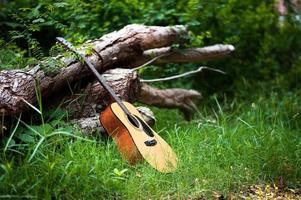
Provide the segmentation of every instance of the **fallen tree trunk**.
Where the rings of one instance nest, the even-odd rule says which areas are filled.
[[[66,58],[59,56],[55,58],[66,67],[56,68],[55,73],[46,74],[41,63],[28,71],[14,70],[0,72],[0,113],[3,115],[16,115],[29,109],[27,102],[34,105],[37,99],[36,92],[38,89],[44,98],[50,97],[61,90],[90,75],[90,71],[80,62],[72,58]],[[102,71],[119,66],[127,65],[132,60],[136,57],[141,55],[144,50],[166,46],[169,46],[174,43],[179,41],[187,32],[185,26],[179,26],[161,27],[155,26],[129,25],[119,31],[108,34],[96,40],[86,42],[80,50],[84,52],[92,47],[92,54],[87,55],[88,59],[93,63],[97,70]]]
[[[124,101],[133,102],[138,101],[145,104],[165,108],[176,108],[181,110],[188,121],[190,119],[194,110],[194,104],[202,98],[201,94],[194,90],[189,90],[177,88],[163,89],[154,88],[146,84],[141,84],[136,72],[129,69],[114,69],[106,72],[104,75],[108,83],[114,90]],[[61,104],[62,108],[68,110],[71,118],[83,118],[90,117],[99,112],[111,102],[109,94],[103,88],[100,83],[95,81],[95,82],[88,84],[86,87],[75,94],[68,96],[64,99],[65,103]]]
[[[139,101],[146,104],[166,108],[178,108],[183,112],[186,119],[190,119],[192,115],[195,104],[201,98],[201,94],[194,90],[188,90],[177,88],[165,89],[163,90],[152,87],[146,84],[141,84],[134,67],[136,67],[145,62],[153,62],[158,64],[176,62],[196,62],[224,57],[230,54],[235,48],[231,45],[216,45],[202,48],[180,49],[173,49],[169,46],[180,41],[187,35],[187,29],[183,26],[174,26],[166,27],[135,25],[129,25],[118,31],[106,35],[98,39],[86,42],[79,49],[100,72],[106,72],[105,75],[109,83],[120,97],[124,100],[131,102]],[[110,102],[109,96],[95,80],[88,69],[79,61],[73,56],[64,57],[60,55],[54,58],[59,65],[54,67],[43,61],[31,69],[23,70],[0,71],[0,115],[9,116],[14,116],[29,110],[30,106],[35,104],[37,100],[43,98],[43,103],[47,102],[45,106],[52,105],[58,105],[58,101],[63,101],[62,107],[71,112],[72,118],[86,118],[94,115]],[[134,69],[117,69],[105,71],[116,67],[129,68],[134,68]]]

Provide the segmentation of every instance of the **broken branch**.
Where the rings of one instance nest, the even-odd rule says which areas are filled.
[[[143,83],[141,89],[141,93],[138,99],[138,101],[139,101],[148,105],[151,105],[160,107],[165,108],[175,108],[180,109],[184,115],[184,116],[186,120],[190,120],[193,114],[194,109],[194,104],[202,98],[202,96],[198,91],[194,90],[189,90],[180,88],[162,89],[155,88],[150,86],[145,83]]]
[[[198,73],[205,69],[212,71],[218,72],[219,73],[226,74],[226,73],[218,69],[211,68],[203,66],[201,67],[200,67],[196,70],[191,71],[183,73],[183,74],[176,75],[168,77],[162,78],[153,79],[147,80],[141,79],[140,78],[141,82],[146,83],[159,82],[163,81],[167,81],[176,79],[180,78],[193,74]]]
[[[167,47],[152,49],[147,50],[143,52],[142,56],[139,57],[132,63],[128,66],[134,67],[139,66],[153,58],[161,56],[160,59],[156,59],[154,63],[156,64],[171,63],[199,62],[218,59],[223,58],[231,54],[235,49],[233,45],[224,45],[218,44],[220,45],[216,45],[200,48],[177,49],[172,49],[171,47]]]

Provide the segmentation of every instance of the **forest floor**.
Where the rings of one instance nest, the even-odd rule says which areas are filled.
[[[178,111],[152,108],[158,120],[155,127],[159,134],[173,147],[178,156],[178,168],[175,173],[167,174],[161,174],[145,163],[131,166],[122,160],[113,141],[109,139],[82,136],[76,128],[60,119],[67,117],[61,112],[57,112],[54,118],[48,121],[49,114],[44,113],[43,120],[44,124],[36,126],[20,122],[15,130],[11,140],[7,140],[1,145],[0,162],[0,198],[79,199],[210,199],[214,198],[223,199],[271,199],[276,198],[297,199],[300,194],[301,182],[301,101],[300,94],[289,92],[271,92],[250,96],[245,95],[229,100],[220,101],[215,96],[211,96],[209,103],[205,103],[195,114],[194,120],[186,122]]]

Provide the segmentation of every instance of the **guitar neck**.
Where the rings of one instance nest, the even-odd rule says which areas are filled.
[[[78,54],[84,61],[92,72],[96,77],[101,85],[105,88],[106,92],[107,90],[111,96],[118,104],[121,108],[126,114],[130,115],[130,113],[126,107],[124,105],[121,100],[116,94],[113,90],[106,82],[105,78],[101,75],[100,75],[96,69],[92,64],[86,57],[81,54]]]
[[[126,114],[130,116],[131,115],[127,108],[124,105],[121,100],[116,94],[113,90],[106,82],[105,77],[104,79],[102,75],[100,75],[92,63],[82,54],[76,51],[72,44],[63,38],[59,37],[57,37],[56,40],[61,43],[67,48],[76,54],[80,56],[88,67],[96,77],[101,85],[105,88],[106,92],[107,90],[111,96],[121,108]]]

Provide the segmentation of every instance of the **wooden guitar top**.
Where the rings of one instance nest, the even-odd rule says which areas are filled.
[[[143,119],[141,115],[133,105],[127,102],[122,102],[125,106],[136,119],[138,119],[140,126],[138,127],[134,126],[130,121],[126,114],[123,111],[117,103],[112,103],[110,107],[119,120],[121,121],[128,131],[133,141],[140,153],[143,157],[150,165],[156,169],[161,172],[167,173],[175,171],[177,166],[177,159],[176,155],[170,146],[154,131],[149,127]],[[151,136],[145,133],[145,129],[148,129],[148,131],[151,131]]]

